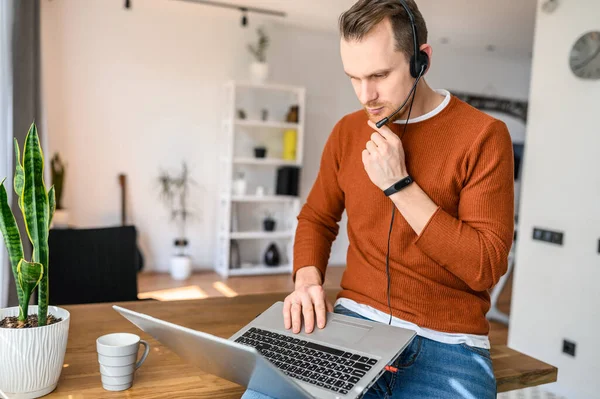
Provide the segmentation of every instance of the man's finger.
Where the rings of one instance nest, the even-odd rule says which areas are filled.
[[[291,308],[292,326],[292,330],[294,333],[298,333],[300,331],[302,318],[301,320],[301,307],[302,307],[300,303],[292,301]]]
[[[369,153],[366,149],[362,151],[362,161],[365,166],[368,161]]]
[[[314,310],[313,306],[312,299],[309,295],[305,295],[302,299],[302,315],[303,313],[305,332],[310,334],[314,328],[314,318],[315,320]]]
[[[398,138],[387,125],[383,125],[381,128],[377,128],[376,124],[374,123],[370,120],[368,120],[367,124],[383,136],[388,141],[397,139]]]
[[[375,143],[378,148],[383,147],[387,144],[387,140],[378,132],[374,132],[371,136],[371,141]]]
[[[320,328],[324,328],[326,323],[326,308],[325,299],[318,293],[314,293],[312,296],[314,305],[315,315],[316,313],[317,326]]]
[[[283,309],[283,313],[284,325],[285,329],[290,329],[292,324],[291,321],[291,301],[289,297],[285,299]]]
[[[366,148],[369,152],[371,154],[378,152],[377,146],[371,141],[368,141],[366,144]]]

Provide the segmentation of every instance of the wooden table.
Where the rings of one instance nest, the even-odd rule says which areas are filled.
[[[105,398],[239,398],[244,391],[243,387],[204,372],[186,363],[151,337],[136,327],[111,308],[111,304],[65,306],[72,315],[65,364],[57,389],[47,398],[84,399]],[[240,296],[233,298],[213,298],[209,299],[171,302],[145,301],[119,303],[121,306],[184,326],[227,338],[276,301],[284,299],[285,293]],[[136,373],[133,387],[123,392],[110,392],[103,389],[101,384],[95,342],[99,336],[114,332],[131,332],[139,335],[151,344],[151,351],[145,363]],[[557,381],[557,368],[503,346],[494,346],[491,352],[499,392],[528,387]],[[331,298],[336,292],[327,292]]]

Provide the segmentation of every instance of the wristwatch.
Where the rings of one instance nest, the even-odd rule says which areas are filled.
[[[400,180],[385,190],[384,189],[384,194],[389,197],[390,196],[403,189],[409,185],[414,181],[411,176],[408,176]]]

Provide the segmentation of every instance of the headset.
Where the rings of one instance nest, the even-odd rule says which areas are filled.
[[[387,123],[395,115],[402,110],[412,95],[412,99],[404,128],[403,137],[405,135],[416,92],[417,84],[429,66],[429,56],[423,51],[419,51],[417,31],[413,14],[404,0],[398,0],[405,10],[409,18],[412,29],[413,35],[414,52],[410,60],[410,73],[415,81],[405,100],[400,107],[391,114],[376,123],[377,128],[380,128]],[[388,324],[391,325],[392,318],[392,314],[390,294],[391,279],[389,265],[390,242],[395,213],[395,205],[392,204],[392,216],[388,236],[386,260],[387,290],[387,299],[390,316]]]
[[[429,56],[423,51],[419,51],[418,42],[417,30],[413,14],[404,0],[399,0],[400,3],[405,10],[409,18],[413,34],[413,38],[414,50],[410,60],[410,73],[413,78],[415,78],[415,82],[408,94],[407,97],[400,107],[391,114],[376,123],[377,128],[380,128],[384,125],[395,115],[401,110],[402,110],[414,92],[416,92],[417,83],[426,71],[429,65]],[[412,108],[412,101],[411,106]]]

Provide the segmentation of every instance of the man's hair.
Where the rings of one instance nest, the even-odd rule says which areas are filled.
[[[386,18],[390,20],[394,34],[396,44],[395,49],[404,53],[409,61],[414,52],[414,40],[409,16],[399,0],[359,0],[349,9],[339,16],[339,28],[341,36],[347,41],[355,40],[360,41],[377,25]],[[414,0],[404,0],[413,14],[417,33],[417,43],[419,47],[426,42],[428,33],[425,21]]]

